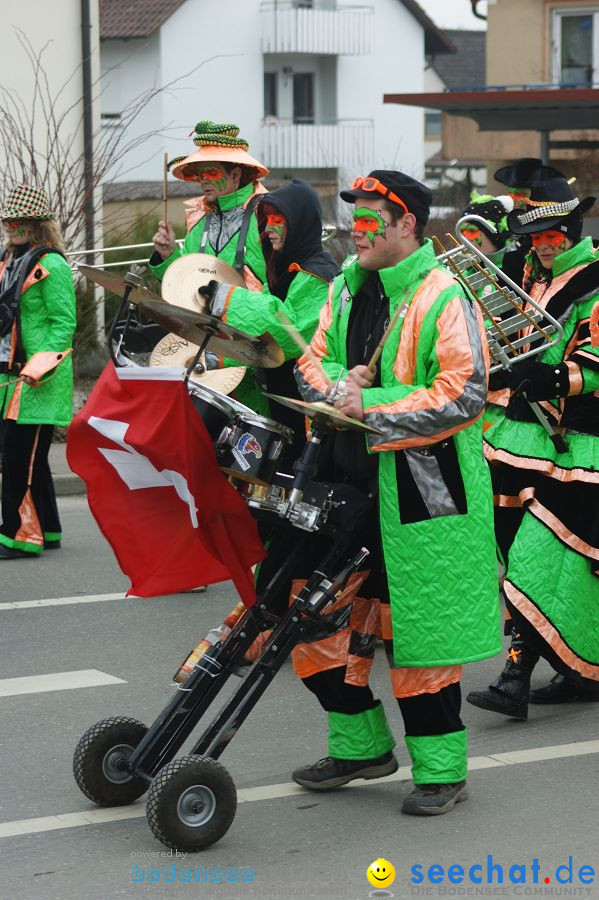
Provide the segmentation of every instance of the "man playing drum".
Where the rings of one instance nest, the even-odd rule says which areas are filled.
[[[353,205],[353,232],[358,258],[335,279],[310,348],[331,379],[345,382],[341,411],[377,429],[378,433],[336,432],[335,458],[346,479],[376,497],[376,507],[368,527],[357,536],[370,551],[369,576],[359,590],[375,611],[380,601],[382,632],[390,664],[392,689],[403,717],[415,788],[403,803],[402,812],[419,815],[441,815],[466,798],[467,752],[466,731],[460,717],[462,664],[493,656],[502,651],[489,472],[482,455],[482,416],[486,399],[488,359],[481,314],[456,281],[437,263],[431,241],[422,237],[431,205],[431,190],[401,172],[379,170],[355,181],[340,197]],[[367,638],[372,618],[362,610],[361,621],[351,612],[346,639],[337,634],[295,649],[295,668],[329,715],[329,757],[293,772],[294,781],[312,790],[330,790],[360,777],[372,778],[395,772],[394,741],[381,704],[368,685],[369,665],[364,664],[373,642]],[[307,353],[299,362],[297,377],[304,400],[325,400],[329,387]],[[385,346],[376,374],[366,367],[390,319],[399,310],[399,319]]]

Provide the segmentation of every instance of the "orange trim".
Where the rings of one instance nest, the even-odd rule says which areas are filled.
[[[28,471],[27,482],[27,488],[19,509],[19,515],[21,520],[21,524],[13,540],[30,543],[39,546],[43,546],[44,542],[44,538],[32,495],[31,491],[31,487],[33,476],[33,471],[37,449],[38,448],[41,425],[38,425],[31,452]]]
[[[44,279],[50,274],[48,270],[38,262],[38,263],[28,275],[23,284],[22,293],[23,294],[32,286],[38,283]]]
[[[378,444],[371,446],[372,452],[380,452],[388,450],[407,449],[405,448],[430,446],[432,443],[436,443],[457,433],[464,428],[472,426],[482,418],[484,411],[479,414],[462,425],[454,427],[443,432],[439,432],[432,436],[411,438],[399,441],[390,441],[383,444]]]
[[[23,387],[23,381],[19,380],[16,385],[4,415],[4,418],[8,420],[17,420],[19,415],[21,398]]]
[[[288,272],[302,272],[316,278],[326,284],[330,283],[329,281],[314,273],[304,269],[297,263],[291,263],[288,268]]]
[[[510,601],[527,619],[536,630],[549,644],[566,665],[584,677],[594,680],[599,682],[599,664],[590,663],[580,658],[565,642],[555,627],[529,598],[510,581],[506,578],[504,585],[505,594]]]
[[[590,328],[591,346],[595,348],[599,347],[599,301],[594,304],[591,312],[590,321]]]
[[[350,654],[347,659],[345,683],[358,687],[367,687],[369,682],[370,673],[372,668],[373,658],[358,657]]]
[[[453,666],[423,667],[391,667],[390,672],[390,677],[394,698],[406,698],[426,694],[436,693],[451,684],[459,682],[462,676],[463,669],[461,665],[451,665]]]
[[[569,361],[565,362],[569,372],[569,391],[568,396],[575,396],[581,394],[584,386],[584,383],[581,368],[576,362]]]
[[[506,408],[509,403],[511,393],[509,387],[495,391],[488,391],[487,396],[487,405],[492,405]]]
[[[599,561],[599,549],[592,546],[573,533],[549,510],[535,497],[535,488],[527,488],[520,491],[520,496],[528,511],[558,537],[559,540],[584,557]]]
[[[575,350],[573,356],[574,354],[578,360],[579,356],[584,358],[582,364],[584,367],[584,359],[587,359],[591,362],[595,364],[595,367],[599,362],[599,358],[596,354],[592,353],[587,350],[579,349]]]
[[[14,366],[18,340],[17,329],[17,324],[16,319],[13,322],[11,330],[11,337],[10,352],[8,366],[9,370],[12,370],[13,366]]]
[[[517,456],[504,449],[496,449],[483,440],[483,452],[486,459],[490,462],[499,462],[515,467],[539,472],[564,483],[569,483],[578,481],[586,483],[599,483],[599,472],[593,471],[586,471],[581,468],[563,469],[550,461],[528,457]]]
[[[183,201],[186,226],[188,232],[209,212],[213,209],[203,196]],[[255,182],[255,190],[249,199],[243,205],[244,210],[253,196],[267,193],[267,189],[259,182]]]
[[[262,292],[263,284],[247,265],[244,265],[244,282],[248,290],[260,293]]]
[[[230,302],[232,296],[237,286],[234,285],[229,287],[229,289],[226,295],[222,314],[221,319],[225,324],[227,320],[227,312]]]
[[[506,495],[500,494],[494,496],[494,506],[501,508],[521,508],[523,504],[520,496]]]
[[[332,297],[335,283],[331,283],[327,300],[320,313],[319,323],[310,345],[311,352],[320,360],[328,354],[327,337],[327,332],[332,323]],[[312,388],[324,394],[328,392],[329,386],[309,357],[302,355],[297,363],[299,370],[306,381]]]

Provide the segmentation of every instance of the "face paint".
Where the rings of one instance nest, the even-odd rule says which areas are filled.
[[[481,231],[477,228],[473,226],[466,226],[462,228],[462,232],[467,239],[472,243],[477,244],[479,247],[482,246],[483,240],[483,236]]]
[[[352,229],[353,233],[359,233],[366,234],[371,245],[374,245],[377,235],[386,239],[386,231],[388,224],[381,216],[379,211],[365,208],[359,208],[354,210],[353,215],[353,224]]]
[[[213,187],[218,191],[223,190],[226,186],[227,180],[227,176],[223,169],[218,166],[209,166],[200,171],[199,176],[200,182],[210,182]]]
[[[554,230],[549,230],[541,233],[533,233],[531,236],[532,244],[535,249],[545,244],[562,252],[566,249],[566,236],[564,233]]]
[[[21,220],[4,220],[3,223],[8,232],[12,235],[16,236],[21,237],[25,236],[26,230],[25,223]]]
[[[273,232],[277,234],[282,238],[283,238],[286,226],[286,218],[281,214],[268,214],[267,220],[265,229]]]

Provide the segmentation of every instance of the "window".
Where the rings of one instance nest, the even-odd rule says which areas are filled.
[[[278,97],[277,72],[264,72],[264,117],[278,117]]]
[[[294,73],[293,78],[293,118],[294,124],[314,124],[314,73]]]
[[[313,8],[313,0],[293,0],[293,6],[297,8]]]
[[[441,111],[425,111],[425,138],[435,140],[441,138]]]
[[[588,87],[599,81],[599,7],[564,11],[556,10],[554,14],[553,27],[554,66],[553,81],[564,86]]]

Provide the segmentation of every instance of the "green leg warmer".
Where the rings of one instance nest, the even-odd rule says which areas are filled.
[[[388,724],[382,704],[378,701],[377,706],[370,710],[351,715],[342,713],[328,712],[329,729],[328,744],[329,755],[336,759],[355,760],[375,759],[392,750],[395,745],[395,741]]]
[[[412,776],[415,784],[448,783],[455,783],[466,780],[467,774],[467,732],[464,730],[436,736],[406,736],[406,744],[412,760]]]

